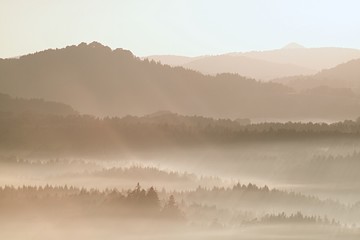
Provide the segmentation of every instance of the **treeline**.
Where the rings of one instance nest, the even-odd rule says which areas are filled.
[[[360,177],[358,173],[358,169],[360,168],[360,153],[356,151],[352,152],[354,153],[343,155],[316,155],[309,160],[297,165],[292,167],[289,171],[289,175],[288,177],[294,180],[310,183],[327,183],[340,184],[338,183],[346,184],[349,186],[359,186],[359,181]]]
[[[91,172],[87,172],[69,175],[75,178],[88,177],[106,179],[113,179],[131,181],[135,181],[139,180],[143,182],[147,182],[166,185],[171,184],[178,184],[186,186],[191,186],[195,187],[199,185],[204,185],[208,186],[219,185],[223,183],[221,179],[217,177],[205,176],[200,177],[195,174],[186,172],[172,171],[161,170],[161,169],[155,167],[135,166],[129,167],[115,167],[108,169],[104,169]]]
[[[64,116],[78,114],[73,108],[68,105],[61,103],[50,101],[46,101],[42,99],[33,99],[15,98],[8,95],[0,93],[0,112],[10,113],[17,114],[26,113],[49,114],[60,115]]]
[[[106,169],[99,170],[91,172],[86,172],[82,174],[73,175],[77,177],[85,176],[106,178],[125,179],[131,179],[135,180],[137,179],[141,179],[141,181],[156,181],[169,183],[174,182],[189,183],[202,185],[205,184],[210,185],[210,183],[218,185],[223,183],[222,179],[218,177],[212,176],[198,176],[193,173],[174,171],[170,171],[162,170],[158,168],[154,167],[138,166],[133,166],[129,167],[122,167]]]
[[[16,187],[10,186],[0,187],[0,208],[3,214],[25,214],[34,210],[40,212],[62,214],[62,210],[71,212],[75,215],[84,213],[90,215],[104,214],[116,217],[152,217],[175,219],[184,219],[183,213],[178,206],[173,194],[166,200],[161,201],[156,190],[152,187],[146,190],[142,188],[139,183],[135,188],[124,191],[120,191],[117,189],[106,189],[102,191],[95,189],[91,189],[63,186],[28,186]]]
[[[57,218],[78,217],[106,217],[122,219],[135,218],[143,218],[160,219],[179,221],[183,221],[187,220],[193,223],[206,222],[210,222],[217,218],[221,224],[233,225],[242,224],[286,224],[290,223],[299,224],[303,223],[320,224],[328,224],[339,225],[339,221],[331,220],[327,217],[319,217],[321,214],[305,214],[299,211],[295,214],[279,211],[275,208],[271,207],[272,203],[265,209],[260,206],[261,210],[259,214],[251,208],[240,208],[232,205],[225,209],[221,204],[213,205],[207,205],[205,200],[200,204],[194,202],[190,199],[182,199],[181,203],[177,203],[176,198],[179,199],[174,193],[168,192],[164,195],[169,196],[161,200],[156,190],[152,187],[145,190],[138,183],[135,188],[127,190],[109,189],[102,190],[79,188],[71,186],[26,186],[18,187],[8,186],[0,187],[0,205],[1,217],[15,217],[20,216],[25,217],[35,217],[44,216]],[[269,191],[267,187],[259,188],[252,184],[240,187],[252,191]],[[263,214],[270,211],[273,212],[282,212],[278,214]],[[254,205],[259,204],[253,198]],[[250,217],[256,214],[261,217]],[[328,213],[323,213],[322,216],[328,215]],[[280,201],[279,204],[286,204]],[[292,212],[295,210],[290,210],[287,212]],[[236,202],[240,199],[234,199]],[[243,198],[247,198],[244,194]]]
[[[153,180],[169,182],[175,182],[179,181],[186,182],[208,182],[215,183],[212,185],[223,183],[223,181],[220,177],[214,176],[199,176],[193,173],[161,169],[157,167],[143,165],[141,164],[134,164],[130,166],[104,168],[99,162],[95,161],[80,159],[55,158],[53,159],[27,159],[19,157],[15,155],[0,155],[1,163],[12,166],[17,170],[24,168],[31,170],[60,170],[65,169],[78,170],[75,172],[71,171],[68,173],[64,173],[63,177],[93,177],[106,178],[129,179],[137,180],[142,179],[142,181]]]
[[[20,157],[14,154],[3,154],[5,155],[0,155],[0,160],[4,163],[12,164],[18,167],[26,167],[47,168],[57,168],[66,167],[75,168],[80,167],[85,170],[86,169],[102,169],[102,168],[96,161],[92,161],[81,159],[54,158],[40,159],[31,159]]]
[[[284,212],[277,214],[267,214],[259,219],[255,219],[251,221],[251,223],[270,224],[315,224],[330,225],[339,226],[340,224],[339,222],[334,219],[329,220],[328,216],[323,217],[317,216],[311,215],[313,216],[308,216],[304,215],[300,212],[293,214],[288,215]]]
[[[166,171],[153,167],[130,166],[132,167],[115,168],[115,167],[108,169],[103,169],[98,171],[90,172],[83,174],[86,175],[95,177],[120,178],[137,178],[141,177],[144,180],[151,180],[155,178],[160,181],[193,181],[197,180],[197,176],[194,174],[186,173],[182,173],[174,171]]]
[[[140,117],[129,116],[122,118],[98,118],[86,115],[61,116],[34,114],[23,114],[17,115],[6,113],[0,113],[0,148],[5,149],[27,149],[39,151],[81,152],[122,151],[133,149],[141,149],[170,146],[198,146],[202,144],[224,144],[254,141],[269,141],[296,140],[303,139],[308,140],[334,138],[343,138],[358,139],[360,135],[360,124],[356,121],[345,121],[332,124],[318,123],[267,123],[244,125],[228,119],[211,119],[197,116],[187,117],[171,114],[155,117],[150,116]]]
[[[232,187],[217,187],[209,188],[199,187],[195,190],[191,191],[173,192],[171,193],[178,199],[182,199],[187,202],[194,203],[200,203],[210,205],[215,205],[220,208],[231,209],[238,209],[250,211],[257,213],[261,213],[269,211],[270,209],[274,212],[292,212],[295,210],[301,210],[304,214],[312,213],[316,213],[319,215],[340,216],[345,212],[350,210],[346,206],[336,201],[330,200],[322,200],[317,197],[306,195],[299,193],[276,189],[271,189],[266,186],[260,187],[254,184],[250,183],[246,185],[238,183]]]

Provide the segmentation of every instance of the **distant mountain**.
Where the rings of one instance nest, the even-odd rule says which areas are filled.
[[[305,48],[305,47],[297,43],[293,42],[291,43],[290,43],[283,47],[282,49],[298,49]]]
[[[244,56],[260,60],[267,61],[284,64],[291,64],[319,71],[327,68],[331,68],[354,59],[360,58],[360,50],[356,49],[338,48],[321,48],[285,47],[285,48],[276,50],[268,51],[249,52],[245,53],[231,54],[237,56]]]
[[[41,99],[33,99],[13,98],[8,95],[0,93],[0,112],[19,114],[24,113],[44,114],[61,115],[73,115],[77,113],[73,108],[67,105],[60,103],[48,101],[45,101]]]
[[[314,75],[310,76],[296,76],[285,78],[275,79],[274,82],[282,83],[287,85],[293,88],[298,90],[309,89],[313,88],[320,87],[341,88],[350,89],[357,93],[360,93],[360,59],[352,60],[346,63],[337,66],[333,68],[324,70]]]
[[[316,71],[310,69],[289,64],[282,64],[250,58],[245,56],[220,55],[218,56],[214,56],[201,58],[181,65],[186,68],[198,71],[205,74],[215,75],[221,73],[230,73],[239,74],[246,77],[258,79],[263,80],[269,80],[275,78],[279,76],[289,76],[303,74],[312,74]]]
[[[20,57],[19,59],[0,59],[0,88],[2,92],[16,96],[31,98],[39,98],[66,103],[83,113],[106,116],[144,115],[164,109],[184,115],[199,115],[211,117],[234,118],[247,118],[263,120],[268,119],[296,120],[303,119],[322,119],[337,120],[347,118],[357,118],[360,114],[360,106],[357,98],[343,96],[340,100],[336,94],[319,95],[311,92],[301,93],[296,93],[290,88],[277,83],[263,83],[233,74],[222,74],[215,76],[206,76],[197,72],[178,67],[165,66],[161,64],[137,58],[129,51],[121,49],[112,50],[98,43],[94,42],[89,44],[83,43],[77,46],[70,46],[62,49],[48,50]]]
[[[190,57],[169,55],[156,55],[147,57],[148,59],[172,66],[181,66],[188,69],[198,71],[204,74],[214,75],[222,73],[232,73],[241,75],[246,77],[264,80],[269,80],[274,78],[304,74],[312,74],[317,71],[311,69],[290,64],[281,64],[267,61],[259,60],[243,56],[236,56],[225,54],[226,55]]]
[[[240,53],[231,53],[215,56],[186,57],[182,56],[150,56],[147,58],[172,66],[182,66],[186,68],[198,71],[205,74],[210,74],[214,75],[218,73],[224,73],[229,72],[261,80],[268,80],[272,78],[280,78],[295,75],[310,75],[324,69],[334,67],[339,64],[355,59],[360,58],[360,50],[355,49],[337,48],[306,48],[299,44],[295,43],[290,43],[281,49],[266,51],[256,51]]]

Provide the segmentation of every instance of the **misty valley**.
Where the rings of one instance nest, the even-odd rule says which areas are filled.
[[[266,53],[255,52],[212,57],[184,58],[167,56],[135,57],[130,51],[122,49],[113,50],[96,42],[88,44],[84,43],[60,49],[51,49],[19,57],[0,60],[0,239],[126,239],[255,239],[307,239],[311,240],[344,239],[354,240],[360,238],[360,98],[357,87],[360,65],[356,51],[332,49],[329,54],[337,54],[348,63],[321,60],[320,49],[282,49]],[[230,66],[237,69],[238,64],[248,66],[246,74],[252,74],[248,64],[258,64],[259,74],[244,77],[230,70],[221,70],[220,66]],[[265,63],[273,58],[287,55],[308,66],[286,68],[278,63]],[[318,55],[316,67],[301,59],[300,55],[306,57]],[[350,88],[340,88],[339,83],[344,75]],[[317,74],[315,68],[332,67]],[[249,57],[254,58],[251,62],[242,63]],[[309,74],[294,77],[288,74]],[[277,70],[266,73],[269,67]]]

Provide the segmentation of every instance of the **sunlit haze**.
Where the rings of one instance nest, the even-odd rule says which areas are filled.
[[[171,54],[191,56],[200,55],[211,55],[229,52],[242,51],[275,49],[280,48],[290,42],[297,42],[307,47],[333,47],[360,48],[360,32],[357,28],[360,24],[360,2],[356,0],[303,0],[299,1],[277,0],[226,0],[222,1],[206,0],[176,0],[172,1],[162,0],[147,1],[133,0],[90,0],[81,0],[77,1],[67,0],[57,1],[35,0],[31,1],[23,0],[1,0],[0,15],[0,58],[12,57],[41,50],[86,42],[98,41],[113,48],[119,47],[131,50],[135,55],[142,56],[158,54]]]
[[[340,0],[173,0],[0,0],[0,240],[138,240],[235,240],[240,239],[263,240],[287,239],[316,240],[360,240],[360,1]]]

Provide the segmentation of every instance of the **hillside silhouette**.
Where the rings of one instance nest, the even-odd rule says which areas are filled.
[[[178,67],[165,66],[159,63],[137,58],[129,51],[121,49],[113,50],[96,42],[88,44],[82,43],[77,46],[70,46],[62,49],[48,50],[20,57],[19,59],[0,59],[0,87],[3,92],[15,96],[30,98],[42,98],[46,100],[57,101],[70,105],[82,113],[105,116],[143,115],[161,110],[168,110],[186,115],[199,115],[212,117],[264,119],[268,118],[283,119],[334,119],[355,118],[360,115],[360,104],[356,98],[343,96],[340,100],[337,95],[318,95],[310,93],[295,93],[291,88],[275,83],[263,83],[234,74],[222,74],[215,76],[206,76],[197,72]]]
[[[269,80],[281,76],[289,76],[303,74],[307,75],[315,72],[314,70],[307,68],[291,64],[277,63],[272,62],[263,60],[256,59],[245,56],[220,55],[218,56],[212,56],[198,59],[187,63],[182,65],[185,68],[196,70],[205,74],[209,74],[214,75],[221,73],[233,73],[242,75],[251,78],[262,80]]]
[[[21,114],[26,113],[44,114],[67,115],[72,115],[77,113],[73,108],[65,104],[56,102],[46,101],[39,99],[32,99],[14,98],[6,94],[0,93],[0,112],[5,113]]]
[[[350,89],[357,93],[360,93],[360,59],[356,59],[339,65],[333,68],[326,69],[314,75],[308,76],[295,76],[286,78],[282,78],[274,80],[274,82],[282,83],[287,85],[295,89],[300,90],[309,89],[319,87],[342,88]]]
[[[166,115],[159,117],[142,117],[128,116],[121,118],[99,118],[87,115],[77,115],[63,116],[34,114],[34,113],[15,115],[3,112],[0,116],[0,150],[27,150],[45,152],[84,153],[117,152],[132,150],[161,149],[178,146],[187,147],[210,145],[217,145],[222,146],[233,143],[253,143],[302,140],[302,141],[332,139],[358,139],[360,126],[359,122],[347,121],[332,124],[318,123],[266,123],[243,125],[238,122],[227,119],[214,119],[194,116]]]
[[[291,43],[280,49],[264,51],[238,52],[231,53],[215,56],[207,56],[189,57],[172,55],[162,55],[150,56],[147,58],[172,66],[182,66],[186,68],[196,70],[206,74],[213,74],[229,72],[235,73],[252,78],[263,80],[269,80],[272,78],[281,78],[296,75],[311,75],[324,69],[331,68],[354,59],[360,58],[360,51],[356,49],[338,48],[306,48],[296,43]]]
[[[205,74],[214,75],[222,73],[232,73],[261,80],[269,80],[274,78],[304,74],[308,75],[317,72],[312,69],[291,64],[283,63],[278,63],[265,60],[257,59],[241,55],[223,54],[224,55],[209,56],[189,57],[169,55],[161,56],[149,56],[148,59],[160,62],[172,66],[181,66],[187,69],[195,70]]]
[[[290,48],[285,46],[284,48],[275,50],[265,51],[255,51],[244,53],[236,53],[232,55],[240,55],[250,57],[256,59],[278,63],[287,64],[291,64],[315,70],[320,71],[324,69],[331,68],[354,59],[360,58],[360,50],[356,49],[347,48],[325,47],[318,48],[290,47]]]

